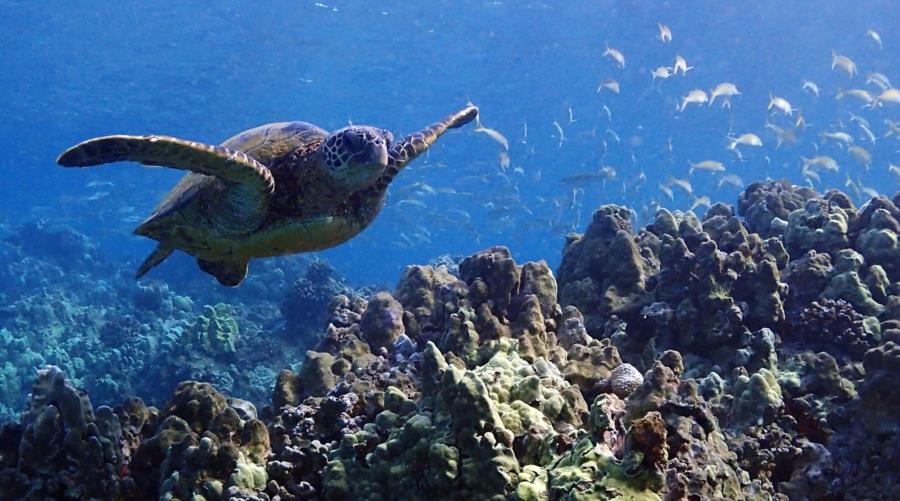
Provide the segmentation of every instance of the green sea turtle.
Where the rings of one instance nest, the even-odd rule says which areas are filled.
[[[349,126],[330,133],[312,124],[299,121],[267,124],[240,133],[216,146],[165,136],[150,135],[140,136],[114,135],[89,139],[63,152],[56,162],[65,167],[83,167],[121,161],[129,161],[190,171],[168,194],[149,217],[135,229],[135,233],[158,241],[158,245],[138,269],[135,277],[140,277],[178,249],[196,257],[200,268],[228,286],[236,286],[246,277],[249,259],[325,249],[347,241],[368,226],[383,207],[387,186],[408,163],[428,149],[447,129],[460,127],[476,118],[479,109],[471,105],[396,142],[389,131],[371,126]]]

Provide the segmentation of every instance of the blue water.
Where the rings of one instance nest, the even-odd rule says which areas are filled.
[[[511,247],[518,260],[545,259],[556,266],[567,231],[582,231],[594,208],[605,203],[627,204],[639,218],[653,217],[653,203],[686,210],[693,200],[677,188],[671,201],[657,187],[670,177],[688,178],[688,161],[719,160],[746,183],[767,177],[803,182],[800,156],[832,155],[842,167],[840,173],[823,173],[817,189],[846,188],[847,181],[885,193],[897,189],[898,178],[887,170],[890,163],[899,164],[897,135],[885,138],[885,120],[900,120],[900,106],[864,110],[853,98],[834,99],[839,88],[879,89],[866,83],[866,73],[877,71],[900,82],[900,13],[895,2],[626,2],[326,1],[262,2],[0,2],[0,110],[0,174],[0,214],[4,221],[44,220],[69,224],[101,244],[112,266],[133,270],[155,244],[130,232],[183,173],[122,163],[79,171],[55,167],[55,157],[68,146],[100,134],[157,132],[215,144],[242,130],[273,121],[306,120],[331,131],[350,123],[379,125],[401,134],[416,130],[472,101],[480,107],[482,122],[509,138],[509,170],[500,168],[500,146],[471,125],[448,134],[395,180],[386,208],[370,228],[347,244],[319,253],[355,284],[395,283],[404,265],[426,262],[441,254],[463,255],[496,243]],[[793,120],[766,111],[770,92],[788,99],[810,125],[794,144],[777,148],[766,121],[792,128]],[[682,113],[675,108],[691,88],[709,89],[726,80],[739,87],[730,109],[691,105]],[[740,188],[716,185],[721,175],[698,171],[690,178],[696,195],[733,204]],[[844,130],[873,155],[868,171],[820,132]],[[763,148],[742,147],[744,162],[726,149],[726,134],[755,133],[763,139]],[[694,68],[685,75],[652,82],[650,69],[672,65],[678,53]],[[616,178],[580,185],[560,184],[568,176],[598,171],[603,166],[615,167]],[[831,48],[854,59],[860,71],[853,79],[831,69]],[[151,271],[147,278],[165,280],[188,259],[182,254]],[[878,139],[871,145],[850,113],[866,118]],[[624,70],[602,55],[608,44],[626,55]],[[666,45],[657,40],[657,21],[669,25],[675,37]],[[596,89],[607,77],[619,81],[620,95]],[[822,93],[818,98],[800,88],[804,78],[816,82]],[[416,193],[417,182],[456,193]],[[865,34],[870,28],[882,36],[883,49]]]

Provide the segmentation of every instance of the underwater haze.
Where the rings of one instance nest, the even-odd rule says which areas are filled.
[[[900,404],[894,386],[900,375],[900,13],[896,0],[804,2],[790,1],[293,1],[28,2],[0,0],[0,176],[0,424],[0,499],[192,499],[482,499],[626,498],[823,499],[900,498]],[[304,121],[330,132],[355,124],[387,129],[398,140],[470,105],[478,106],[478,119],[449,130],[391,181],[381,213],[361,233],[327,250],[251,260],[246,282],[226,288],[180,249],[137,280],[133,275],[158,243],[133,233],[186,173],[127,161],[74,170],[56,164],[61,153],[84,140],[114,134],[171,136],[213,145],[265,123]]]
[[[897,118],[895,109],[863,110],[855,98],[834,99],[840,88],[880,89],[864,82],[868,73],[898,74],[893,2],[879,2],[827,2],[814,8],[801,2],[633,2],[430,2],[412,5],[404,2],[271,2],[266,4],[150,3],[5,3],[2,52],[7,78],[3,79],[3,212],[8,220],[54,219],[84,231],[121,265],[135,268],[154,243],[129,234],[183,174],[173,170],[146,170],[125,163],[77,172],[53,166],[62,150],[89,137],[110,134],[163,134],[216,144],[243,130],[268,122],[302,120],[333,130],[351,123],[376,125],[403,134],[420,128],[471,101],[481,107],[481,123],[506,135],[509,151],[469,128],[453,133],[397,178],[382,215],[355,240],[320,254],[357,283],[393,283],[404,266],[443,254],[461,255],[491,244],[505,244],[524,258],[558,262],[563,235],[581,229],[595,205],[620,202],[650,217],[654,202],[676,208],[690,208],[693,199],[677,189],[673,202],[657,187],[669,177],[687,178],[689,161],[718,160],[745,182],[767,177],[804,183],[801,156],[815,157],[822,132],[846,129],[854,136],[862,133],[849,114],[865,115],[876,137],[888,131],[883,120]],[[832,143],[821,146],[845,168],[839,173],[824,173],[818,186],[843,187],[846,181],[888,193],[899,177],[888,169],[897,141],[868,144],[862,135],[858,142],[873,155],[869,169]],[[811,127],[789,148],[776,148],[777,137],[765,124],[794,125],[766,109],[770,93],[786,98]],[[691,105],[679,113],[680,100],[694,88],[709,90],[722,82],[733,82],[740,92],[729,109]],[[730,203],[740,188],[701,171],[691,179],[696,195]],[[727,134],[754,133],[764,140],[762,148],[745,147],[742,162],[727,148]],[[650,70],[672,65],[679,54],[694,68],[682,76],[653,80]],[[855,60],[860,72],[852,79],[832,68],[832,49]],[[605,165],[614,168],[615,177],[565,183],[566,177],[598,173]],[[603,54],[608,45],[626,57],[624,69]],[[672,42],[659,42],[657,22],[672,28]],[[620,93],[598,88],[606,78],[619,82]],[[818,84],[819,97],[802,88],[805,79]],[[169,262],[149,275],[165,281]],[[870,28],[880,35],[883,48],[865,34]],[[418,183],[443,191],[422,193]]]

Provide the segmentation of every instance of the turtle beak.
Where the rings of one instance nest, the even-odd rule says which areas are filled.
[[[351,156],[351,162],[362,165],[379,166],[387,166],[387,149],[384,138],[378,134],[372,131],[354,130],[349,130],[343,135],[347,150]]]

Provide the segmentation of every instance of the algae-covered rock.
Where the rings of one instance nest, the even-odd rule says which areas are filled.
[[[126,460],[120,447],[123,438],[120,423],[110,407],[93,408],[87,395],[73,387],[58,367],[48,366],[38,371],[28,403],[28,408],[16,427],[5,426],[1,435],[5,443],[2,448],[4,456],[0,463],[0,499],[70,499],[77,498],[112,499],[122,495],[117,470]],[[12,450],[7,448],[14,444],[18,447]],[[18,467],[18,474],[10,474]]]
[[[446,267],[417,266],[408,266],[401,278],[394,297],[402,304],[405,310],[411,313],[417,328],[410,330],[409,335],[418,341],[420,332],[427,331],[442,331],[443,323],[449,314],[455,312],[468,296],[468,289],[465,283],[457,277],[449,273]]]
[[[762,424],[766,422],[771,422],[784,406],[780,387],[774,374],[766,369],[761,369],[750,376],[741,375],[735,381],[734,391],[735,397],[732,412],[733,425],[743,425]]]
[[[898,233],[896,202],[878,197],[857,211],[847,196],[832,191],[824,196],[782,181],[751,184],[739,200],[738,213],[725,204],[714,204],[704,215],[661,209],[646,229],[632,229],[630,210],[612,205],[598,208],[584,234],[568,236],[558,282],[545,262],[517,264],[506,247],[491,248],[454,263],[408,267],[395,291],[364,297],[345,290],[327,303],[327,326],[307,354],[283,359],[284,340],[254,325],[278,326],[281,319],[271,305],[240,309],[243,338],[238,338],[236,314],[222,304],[207,307],[193,320],[193,307],[166,288],[146,284],[124,296],[153,310],[125,316],[113,309],[100,322],[68,296],[55,291],[0,307],[1,393],[22,391],[12,381],[29,364],[59,359],[74,368],[106,367],[95,383],[111,395],[125,367],[159,370],[158,360],[177,378],[183,363],[195,372],[218,355],[227,370],[203,372],[205,378],[239,389],[269,368],[295,367],[259,384],[273,390],[271,405],[226,397],[208,382],[184,381],[159,409],[132,398],[118,406],[93,408],[73,382],[42,373],[23,419],[0,428],[0,498],[205,499],[689,499],[878,498],[895,485],[900,437],[896,429],[896,340],[900,339],[900,284],[896,282],[891,235]],[[88,332],[99,324],[100,340],[113,348],[101,351]],[[33,329],[45,344],[36,346],[20,334]],[[271,276],[287,291],[284,271]]]
[[[300,369],[299,373],[295,374],[291,371],[286,369],[281,371],[277,378],[274,390],[273,403],[276,408],[297,405],[309,396],[323,396],[336,385],[336,375],[334,371],[336,360],[334,356],[326,352],[317,352],[309,350],[306,354]]]
[[[801,254],[810,250],[834,254],[839,250],[847,247],[849,243],[847,235],[850,217],[848,211],[838,205],[819,199],[813,199],[806,202],[803,208],[792,211],[788,216],[788,226],[784,237],[786,246],[791,254]]]
[[[632,486],[630,476],[619,462],[608,445],[602,442],[596,443],[586,436],[559,459],[548,472],[551,499],[582,500],[596,499],[648,501],[663,499],[654,490]]]
[[[403,306],[388,293],[380,292],[370,299],[360,322],[360,329],[364,340],[373,348],[390,347],[400,336],[405,334],[405,328],[403,322]]]

